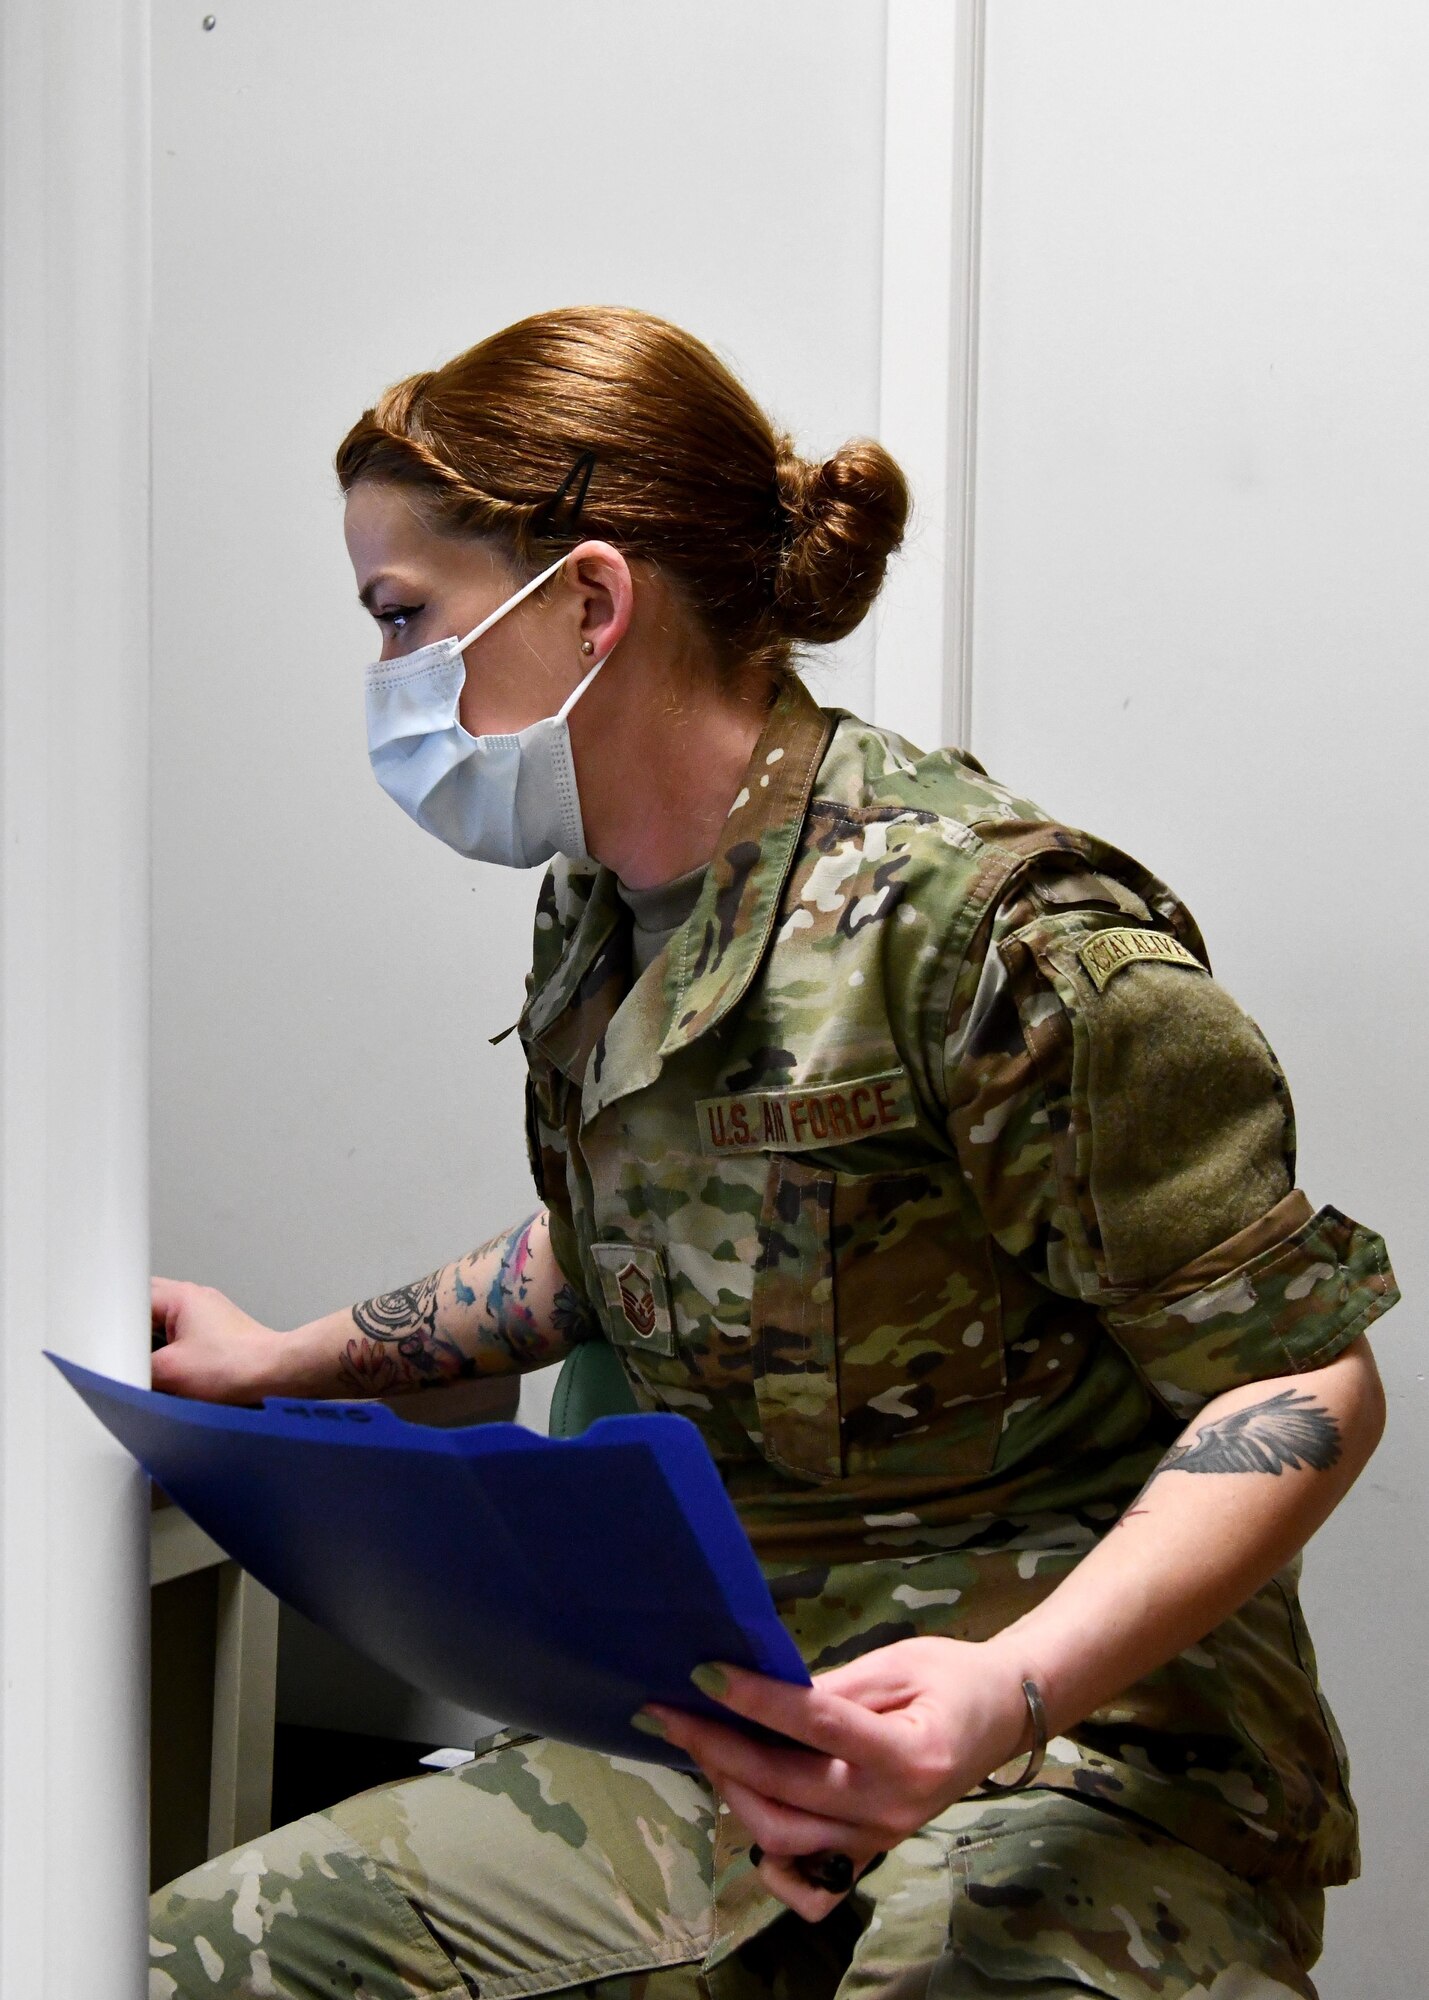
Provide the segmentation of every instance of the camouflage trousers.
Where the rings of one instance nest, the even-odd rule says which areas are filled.
[[[458,1769],[386,1784],[285,1826],[175,1879],[152,1897],[150,2000],[488,2000],[571,1991],[600,2000],[988,2000],[1087,2000],[1286,2000],[1315,1994],[1306,1972],[1319,1950],[1323,1895],[1250,1886],[1198,1851],[1095,1801],[1051,1790],[959,1803],[898,1846],[822,1924],[809,1925],[760,1892],[737,1828],[700,1778],[508,1732]]]

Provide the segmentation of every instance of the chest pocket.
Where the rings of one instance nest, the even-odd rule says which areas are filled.
[[[981,1232],[968,1227],[965,1187],[955,1167],[853,1176],[818,1170],[789,1155],[770,1157],[751,1310],[751,1348],[763,1449],[770,1460],[803,1479],[981,1476],[991,1469],[1001,1433],[1007,1386],[996,1275]]]

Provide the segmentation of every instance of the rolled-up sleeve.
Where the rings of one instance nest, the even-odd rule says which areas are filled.
[[[1047,907],[1026,892],[992,921],[947,1038],[949,1129],[992,1235],[1048,1288],[1090,1304],[1157,1398],[1184,1419],[1230,1387],[1324,1366],[1399,1298],[1383,1240],[1331,1206],[1316,1210],[1294,1183],[1294,1120],[1286,1080],[1262,1033],[1207,970],[1195,934],[1112,907]]]
[[[1263,1218],[1184,1267],[1163,1284],[1102,1312],[1106,1325],[1154,1391],[1176,1412],[1191,1416],[1211,1398],[1243,1383],[1323,1366],[1343,1350],[1400,1297],[1382,1238],[1328,1205],[1314,1212],[1305,1194],[1295,1189]]]

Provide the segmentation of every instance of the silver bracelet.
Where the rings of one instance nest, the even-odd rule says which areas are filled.
[[[990,1777],[985,1778],[977,1789],[996,1795],[1001,1795],[1016,1792],[1030,1785],[1040,1771],[1047,1751],[1047,1727],[1045,1711],[1040,1692],[1035,1682],[1029,1678],[1023,1680],[1021,1684],[1033,1725],[1034,1740],[1024,1768],[1015,1780],[1008,1782],[999,1782]]]

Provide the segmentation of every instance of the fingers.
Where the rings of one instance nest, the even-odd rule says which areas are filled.
[[[828,1915],[843,1899],[845,1892],[828,1892],[809,1883],[801,1874],[793,1861],[766,1855],[757,1864],[757,1872],[766,1887],[807,1923],[816,1923]]]
[[[902,1705],[918,1693],[918,1684],[909,1674],[897,1671],[895,1663],[882,1656],[893,1652],[895,1647],[885,1646],[841,1664],[820,1674],[816,1683],[824,1693],[855,1702],[864,1707],[886,1712]]]
[[[151,1320],[154,1325],[163,1325],[171,1331],[173,1322],[181,1308],[186,1294],[194,1288],[185,1281],[178,1281],[155,1275],[151,1280]]]
[[[782,1800],[773,1798],[716,1768],[706,1774],[759,1847],[777,1860],[828,1849],[869,1857],[880,1845],[878,1830],[860,1823],[792,1807]]]
[[[842,1848],[813,1850],[794,1856],[768,1854],[758,1842],[751,1843],[749,1857],[765,1886],[807,1921],[816,1922],[828,1915],[859,1881],[887,1858],[886,1848],[870,1852],[865,1842],[858,1844],[851,1842]]]
[[[876,1647],[820,1674],[818,1685],[826,1691],[889,1717],[918,1704],[926,1698],[931,1684],[954,1680],[961,1669],[975,1672],[978,1662],[977,1647],[965,1642],[927,1635]]]
[[[173,1324],[179,1310],[178,1287],[174,1281],[154,1277],[151,1281],[151,1327],[154,1339],[151,1343],[160,1345],[173,1337]]]
[[[855,1764],[882,1765],[889,1755],[888,1725],[865,1706],[828,1689],[819,1679],[811,1686],[798,1686],[722,1663],[697,1669],[692,1677],[705,1693],[731,1710],[825,1754]]]
[[[793,1805],[826,1813],[847,1792],[852,1805],[858,1777],[844,1760],[829,1758],[813,1750],[782,1748],[756,1741],[742,1732],[709,1718],[650,1703],[644,1712],[660,1720],[667,1740],[688,1751],[705,1770],[716,1769],[761,1793],[773,1794]]]

